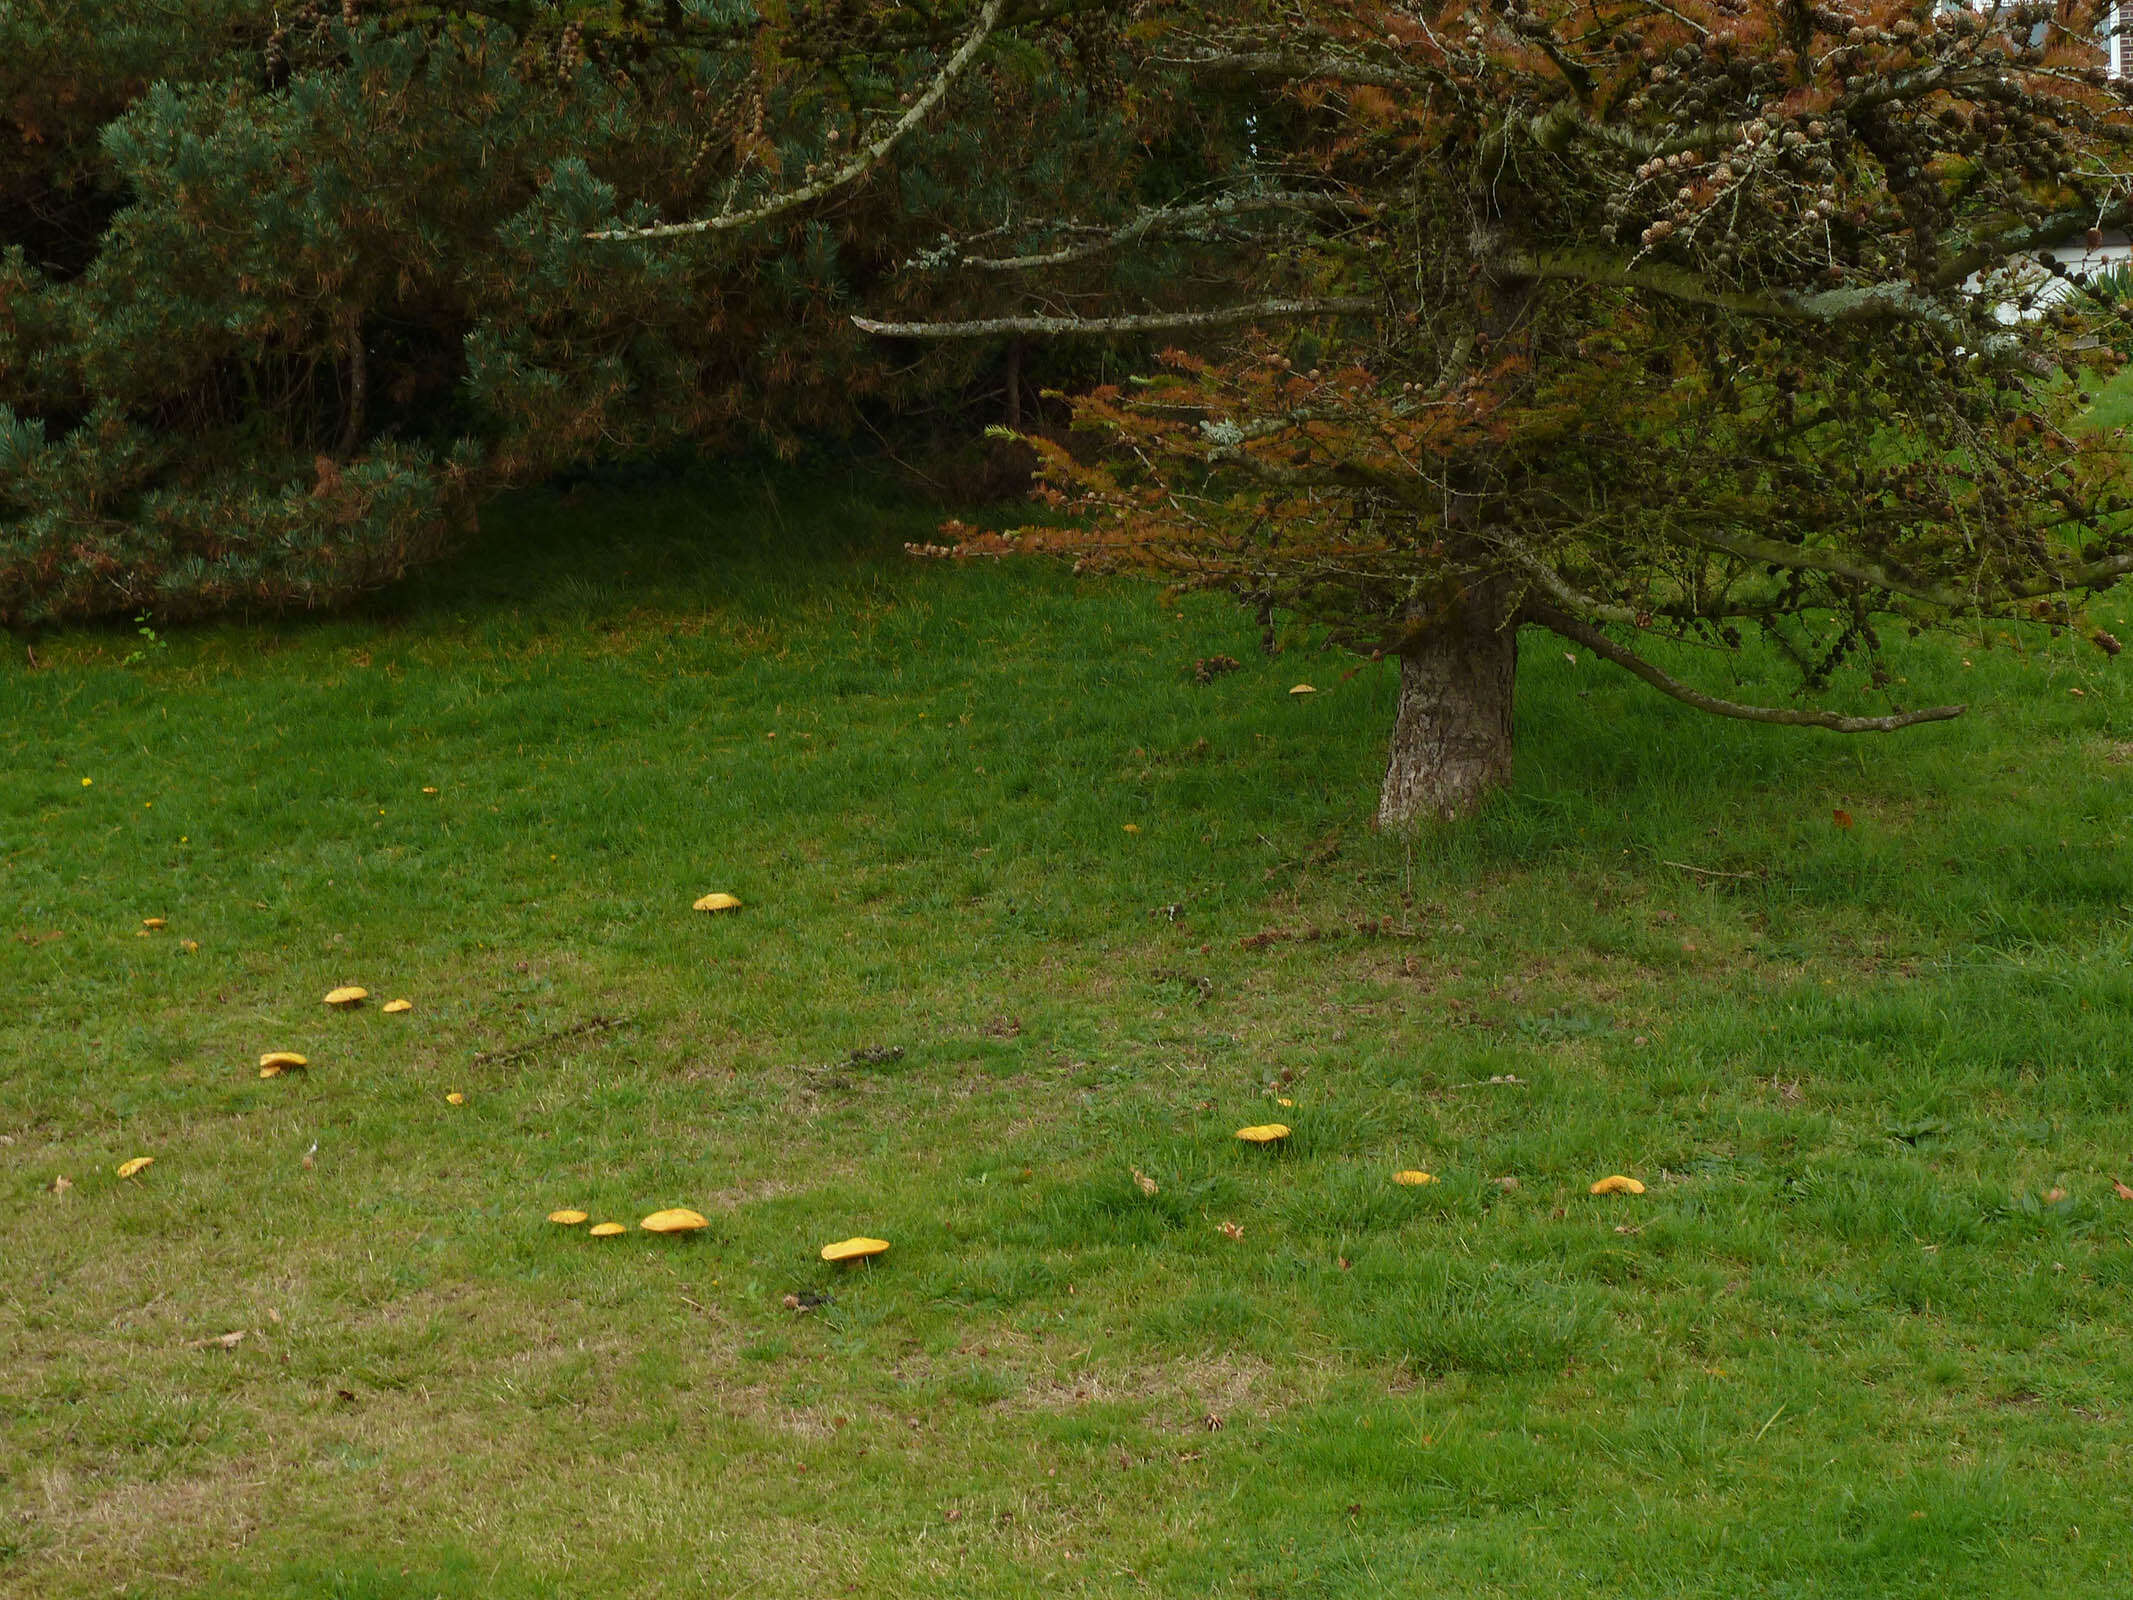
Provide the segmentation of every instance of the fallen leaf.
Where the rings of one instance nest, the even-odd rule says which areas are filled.
[[[1636,1179],[1617,1174],[1600,1179],[1590,1186],[1589,1193],[1599,1195],[1619,1193],[1640,1194],[1645,1193],[1645,1186]]]
[[[1220,1230],[1225,1237],[1233,1241],[1241,1240],[1244,1236],[1244,1229],[1233,1221],[1226,1220],[1220,1224]]]
[[[1848,811],[1840,808],[1832,811],[1832,819],[1835,825],[1841,829],[1848,829],[1852,827],[1854,819]]]
[[[2043,1198],[2046,1204],[2055,1204],[2067,1199],[2067,1190],[2055,1186],[2046,1192]]]
[[[1145,1196],[1154,1197],[1159,1191],[1159,1187],[1156,1181],[1136,1167],[1132,1169],[1132,1175],[1137,1185]]]
[[[1518,1190],[1521,1186],[1520,1181],[1516,1176],[1505,1175],[1494,1181],[1499,1189],[1507,1192]]]
[[[433,786],[423,786],[421,793],[428,795],[434,795],[439,792],[437,788]]]
[[[217,1347],[231,1350],[247,1337],[248,1330],[239,1329],[219,1335],[187,1342],[186,1348],[202,1348]]]
[[[51,1183],[46,1186],[47,1191],[56,1195],[63,1195],[74,1186],[71,1180],[63,1175],[57,1175]],[[2129,1191],[2126,1197],[2133,1198],[2133,1191]]]
[[[315,1168],[315,1156],[319,1146],[315,1140],[301,1159],[301,1166],[307,1170]]]
[[[456,1106],[466,1104],[466,1097],[462,1092],[454,1091],[448,1093],[445,1098],[449,1104]]]
[[[116,1171],[117,1177],[123,1180],[133,1178],[153,1164],[155,1158],[151,1156],[143,1156],[130,1159],[119,1165]]]
[[[197,953],[200,948],[199,941],[187,938],[181,941],[181,948],[188,954]]]
[[[1614,1232],[1619,1235],[1632,1235],[1642,1233],[1641,1225],[1615,1225]]]
[[[1202,1420],[1202,1425],[1208,1432],[1222,1431],[1225,1422],[1222,1417],[1213,1413],[1207,1413]]]
[[[2129,1186],[2121,1180],[2113,1179],[2113,1187],[2117,1197],[2123,1200],[2133,1200],[2133,1186]]]
[[[1420,1186],[1434,1184],[1438,1181],[1435,1176],[1425,1171],[1411,1169],[1395,1172],[1392,1181],[1396,1184],[1404,1186]]]

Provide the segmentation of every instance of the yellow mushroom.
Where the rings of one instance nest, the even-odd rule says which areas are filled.
[[[638,1226],[645,1231],[660,1234],[680,1234],[708,1227],[707,1219],[695,1211],[683,1208],[660,1210],[644,1218]]]
[[[1425,1171],[1409,1169],[1396,1172],[1393,1176],[1393,1183],[1405,1186],[1418,1186],[1434,1184],[1438,1181],[1435,1176]]]
[[[347,1008],[360,1005],[368,996],[368,990],[358,986],[341,986],[330,991],[324,997],[323,1003],[330,1006]]]
[[[155,1158],[151,1156],[142,1156],[127,1160],[117,1167],[116,1174],[119,1179],[132,1179],[153,1164]]]
[[[262,1079],[276,1077],[289,1070],[300,1070],[308,1067],[308,1059],[299,1053],[288,1051],[271,1051],[261,1055],[259,1059],[259,1074]]]
[[[864,1237],[855,1237],[826,1245],[820,1251],[821,1259],[831,1262],[848,1262],[882,1254],[890,1248],[888,1241]]]
[[[1618,1174],[1602,1178],[1591,1185],[1589,1192],[1594,1195],[1600,1195],[1617,1193],[1640,1194],[1645,1193],[1645,1187],[1639,1180]]]
[[[596,1238],[605,1238],[619,1236],[627,1232],[626,1225],[615,1222],[604,1222],[593,1226],[588,1231],[590,1236]]]
[[[693,909],[702,912],[724,912],[740,909],[742,902],[734,895],[724,892],[714,892],[705,895],[694,902]]]
[[[574,1209],[564,1209],[549,1213],[547,1220],[556,1224],[574,1226],[585,1222],[588,1218],[588,1212]]]
[[[456,1106],[465,1105],[466,1097],[462,1092],[454,1091],[448,1093],[445,1098],[449,1104]]]
[[[1288,1125],[1275,1123],[1240,1128],[1234,1136],[1241,1141],[1264,1145],[1275,1143],[1288,1137],[1291,1131]]]
[[[1317,692],[1314,686],[1307,683],[1299,683],[1291,688],[1289,692],[1291,696],[1311,695]]]
[[[142,928],[153,931],[162,930],[168,925],[163,917],[147,917],[142,920]]]
[[[397,998],[385,1003],[381,1009],[386,1014],[399,1014],[407,1012],[413,1009],[412,1001],[405,998]]]

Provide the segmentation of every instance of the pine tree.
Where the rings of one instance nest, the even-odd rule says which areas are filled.
[[[1000,353],[976,348],[920,365],[851,327],[846,312],[861,302],[930,313],[985,298],[938,282],[897,289],[893,270],[946,232],[982,231],[1033,194],[1054,205],[1109,114],[1043,47],[996,55],[964,86],[960,119],[926,126],[858,181],[747,225],[650,243],[588,236],[721,211],[829,172],[936,74],[944,47],[918,13],[831,4],[781,32],[740,4],[422,6],[364,0],[284,8],[258,0],[109,0],[91,30],[65,0],[23,0],[0,15],[0,623],[334,605],[388,582],[463,538],[486,497],[575,463],[687,442],[793,441],[952,403]],[[970,184],[990,156],[1013,159],[1012,175]]]

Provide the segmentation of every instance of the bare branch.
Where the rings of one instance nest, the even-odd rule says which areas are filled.
[[[972,31],[948,59],[929,87],[888,131],[872,143],[859,148],[845,165],[828,175],[751,208],[690,222],[589,232],[588,239],[607,241],[663,238],[689,234],[728,231],[776,218],[864,177],[943,100],[950,86],[979,51],[999,20],[1005,0],[986,0]]]
[[[1152,58],[1157,64],[1201,68],[1247,76],[1329,80],[1385,88],[1410,88],[1422,82],[1443,81],[1445,75],[1433,69],[1417,69],[1403,62],[1386,63],[1344,54],[1310,56],[1284,51],[1253,51]]]
[[[1357,203],[1337,195],[1286,192],[1254,196],[1227,197],[1199,205],[1149,209],[1104,237],[1048,253],[1004,258],[965,258],[947,264],[989,271],[1020,271],[1062,265],[1087,259],[1173,227],[1222,220],[1256,211],[1277,210],[1322,211],[1359,211]]]
[[[1263,319],[1337,315],[1373,315],[1382,311],[1382,302],[1373,297],[1353,296],[1336,298],[1263,301],[1231,305],[1198,312],[1157,313],[1096,318],[1034,316],[1012,316],[957,322],[894,323],[853,316],[852,323],[863,331],[883,336],[922,339],[982,338],[1003,334],[1067,335],[1107,335],[1217,327]]]
[[[1520,616],[1590,649],[1673,698],[1702,711],[1760,723],[1818,727],[1844,733],[1889,732],[1924,723],[1952,719],[1968,709],[1962,705],[1942,706],[1878,717],[1855,717],[1814,709],[1764,707],[1720,699],[1689,687],[1581,620],[1547,606],[1528,601]]]

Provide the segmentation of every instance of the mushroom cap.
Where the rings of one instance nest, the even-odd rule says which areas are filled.
[[[127,1160],[117,1167],[116,1174],[119,1179],[131,1179],[152,1165],[155,1158],[151,1156],[142,1156]]]
[[[1287,1124],[1271,1123],[1240,1128],[1235,1135],[1238,1140],[1259,1144],[1270,1144],[1287,1138],[1292,1130]]]
[[[368,990],[358,986],[342,986],[329,991],[324,997],[323,1003],[332,1006],[356,1006],[368,997]]]
[[[1307,695],[1317,693],[1315,687],[1307,683],[1299,683],[1288,691],[1291,696]]]
[[[1633,1178],[1617,1174],[1602,1178],[1591,1185],[1589,1192],[1594,1195],[1618,1193],[1641,1194],[1645,1192],[1645,1185]]]
[[[467,1098],[462,1092],[454,1091],[448,1093],[445,1098],[449,1104],[456,1106],[465,1104]]]
[[[1393,1183],[1405,1186],[1416,1186],[1433,1184],[1438,1181],[1435,1176],[1425,1171],[1410,1169],[1396,1172],[1393,1176]]]
[[[693,909],[702,912],[722,912],[740,909],[742,903],[736,896],[725,892],[714,892],[705,895],[695,901]]]
[[[685,1208],[672,1208],[659,1211],[645,1217],[638,1226],[645,1231],[656,1233],[685,1233],[708,1227],[707,1219],[699,1213]]]
[[[405,998],[397,998],[385,1003],[381,1009],[386,1014],[397,1014],[404,1013],[413,1009],[412,1001]]]
[[[627,1232],[626,1225],[615,1222],[603,1222],[595,1225],[588,1230],[590,1237],[605,1238],[618,1236]]]
[[[588,1212],[574,1209],[562,1209],[550,1213],[546,1219],[552,1223],[574,1226],[588,1220]]]
[[[149,930],[161,930],[167,926],[166,919],[159,917],[147,917],[142,920],[142,928]]]
[[[290,1051],[269,1051],[259,1057],[259,1070],[261,1078],[270,1078],[281,1075],[286,1070],[308,1068],[308,1059],[301,1054]]]
[[[891,1248],[888,1241],[860,1236],[855,1237],[823,1246],[820,1252],[821,1259],[832,1262],[844,1262],[879,1255]]]

